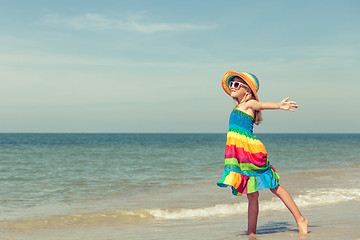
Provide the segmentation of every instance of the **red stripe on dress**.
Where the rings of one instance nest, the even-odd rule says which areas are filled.
[[[244,150],[244,149],[240,147],[236,148],[236,145],[227,145],[225,151],[225,158],[236,158],[238,161],[238,163],[251,163],[257,166],[263,166],[266,164],[267,158],[267,153],[257,152],[259,153],[252,153],[245,151]]]

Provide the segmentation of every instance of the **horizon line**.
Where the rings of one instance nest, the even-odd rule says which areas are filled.
[[[0,134],[227,134],[227,132],[0,132]],[[253,135],[258,134],[360,134],[360,132],[257,132]]]

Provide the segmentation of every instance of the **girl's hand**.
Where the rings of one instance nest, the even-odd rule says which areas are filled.
[[[298,104],[297,106],[296,102],[292,101],[287,101],[291,98],[289,97],[286,98],[279,103],[279,109],[286,110],[294,112],[295,110],[291,108],[298,108]]]

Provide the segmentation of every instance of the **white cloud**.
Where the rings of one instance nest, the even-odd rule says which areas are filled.
[[[105,30],[134,31],[144,33],[152,33],[168,31],[178,31],[201,30],[205,30],[212,29],[216,27],[216,25],[201,25],[186,23],[145,23],[138,21],[143,17],[135,16],[131,16],[126,19],[114,19],[108,18],[100,14],[92,14],[88,13],[83,15],[72,17],[62,17],[57,14],[49,14],[45,16],[42,20],[44,24],[56,26],[62,26],[69,27],[76,30],[91,30],[89,31]]]

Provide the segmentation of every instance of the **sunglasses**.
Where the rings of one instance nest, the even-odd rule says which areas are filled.
[[[238,82],[230,81],[229,86],[229,88],[234,88],[236,90],[240,89],[241,85],[242,86],[247,88],[248,86],[240,82]]]

